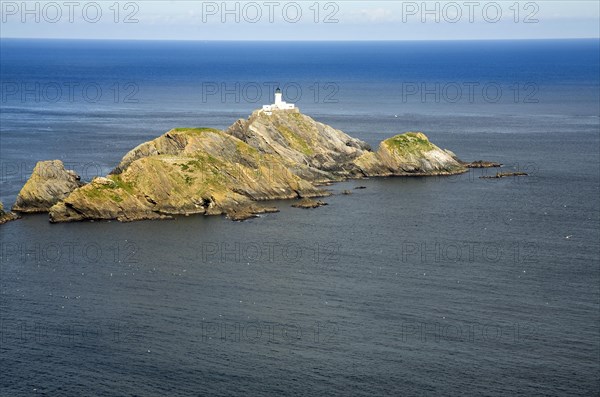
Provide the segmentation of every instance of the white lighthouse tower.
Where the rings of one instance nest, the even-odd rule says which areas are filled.
[[[262,109],[266,114],[271,115],[273,111],[282,110],[291,110],[295,109],[295,105],[287,103],[283,101],[281,89],[279,87],[275,90],[274,99],[274,103],[270,105],[263,105]]]
[[[282,105],[280,104],[284,103],[282,100],[282,94],[280,88],[278,87],[275,91],[275,100],[274,105],[277,106]]]

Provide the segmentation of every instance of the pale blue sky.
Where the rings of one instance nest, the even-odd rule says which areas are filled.
[[[95,2],[79,1],[72,6],[66,6],[64,1],[28,1],[24,10],[21,1],[0,1],[1,19],[0,37],[49,38],[220,40],[430,40],[455,39],[600,38],[600,7],[598,1],[428,1],[424,8],[421,1],[248,1],[228,1],[224,9],[222,1],[99,1]]]

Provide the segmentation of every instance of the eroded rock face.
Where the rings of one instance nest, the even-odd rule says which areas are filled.
[[[101,220],[116,219],[120,221],[130,221],[148,219],[160,219],[164,217],[153,211],[150,205],[143,197],[128,193],[129,187],[118,178],[111,179],[103,177],[98,177],[88,184],[74,191],[66,198],[50,208],[50,222],[63,222],[87,220]]]
[[[66,170],[61,160],[53,160],[51,161],[41,161],[37,163],[30,178],[21,190],[17,197],[15,205],[12,207],[12,211],[30,213],[43,212],[47,212],[53,205],[67,197],[70,193],[82,185],[80,178],[74,171]]]
[[[4,210],[3,204],[4,203],[0,202],[0,225],[10,221],[15,220],[19,218],[18,215],[17,215],[12,212],[8,211],[8,212]]]
[[[247,219],[259,213],[273,211],[256,205],[256,201],[318,197],[329,194],[316,186],[345,179],[369,176],[409,175],[441,175],[464,172],[465,168],[454,155],[435,146],[421,132],[398,135],[382,142],[377,152],[373,152],[367,144],[295,111],[276,111],[268,115],[260,111],[254,112],[248,120],[239,120],[226,131],[204,128],[182,128],[174,129],[151,141],[141,144],[126,154],[118,165],[107,177],[98,178],[81,187],[77,176],[63,169],[61,161],[39,166],[56,168],[52,178],[42,178],[38,166],[23,189],[17,207],[40,211],[49,209],[51,222],[112,219],[127,221],[146,219],[161,219],[175,215],[203,214],[208,215],[224,214],[235,220]]]
[[[285,161],[291,171],[304,178],[315,182],[337,180],[361,176],[361,170],[354,164],[354,160],[371,150],[368,144],[331,127],[318,122],[295,109],[286,111],[275,111],[270,116],[260,111],[255,111],[248,120],[238,120],[225,132],[247,143],[261,152],[277,155]]]

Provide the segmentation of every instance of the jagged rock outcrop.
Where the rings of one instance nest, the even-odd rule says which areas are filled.
[[[26,213],[47,212],[53,205],[67,197],[69,194],[82,185],[80,178],[74,171],[66,170],[62,161],[59,160],[39,161],[34,168],[31,176],[21,190],[17,197],[15,205],[12,208],[13,211]]]
[[[0,204],[0,225],[10,221],[15,220],[19,218],[18,215],[12,212],[8,211],[4,211],[3,203],[1,201]]]
[[[55,180],[41,180],[35,172],[22,191],[46,191],[45,200],[35,208],[49,208],[47,204],[56,203],[49,210],[51,222],[111,219],[123,221],[166,218],[175,215],[205,214],[209,215],[224,214],[234,220],[242,220],[264,212],[272,212],[276,209],[259,206],[255,202],[264,200],[318,197],[329,194],[316,186],[346,179],[370,176],[411,175],[444,175],[463,172],[467,170],[456,156],[435,146],[421,133],[401,134],[382,142],[377,152],[373,152],[367,144],[327,125],[318,122],[296,110],[271,112],[256,111],[246,120],[239,120],[225,131],[207,128],[182,128],[174,129],[151,141],[141,144],[128,153],[108,176],[97,178],[87,185],[72,189],[73,185],[50,192],[48,186],[57,187]],[[29,203],[29,209],[41,193],[23,196],[23,203]],[[59,180],[65,177],[63,171]]]

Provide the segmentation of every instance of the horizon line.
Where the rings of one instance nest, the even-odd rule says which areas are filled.
[[[170,39],[150,38],[146,39],[136,38],[84,38],[56,37],[52,38],[44,37],[0,37],[0,40],[44,40],[48,41],[53,40],[90,41],[149,41],[172,42],[311,42],[315,43],[322,42],[414,42],[464,41],[536,41],[559,40],[596,40],[600,41],[600,37],[559,37],[537,38],[479,38],[467,39],[463,38],[443,39],[353,39],[331,40],[307,39],[282,39],[278,40],[266,39]]]

